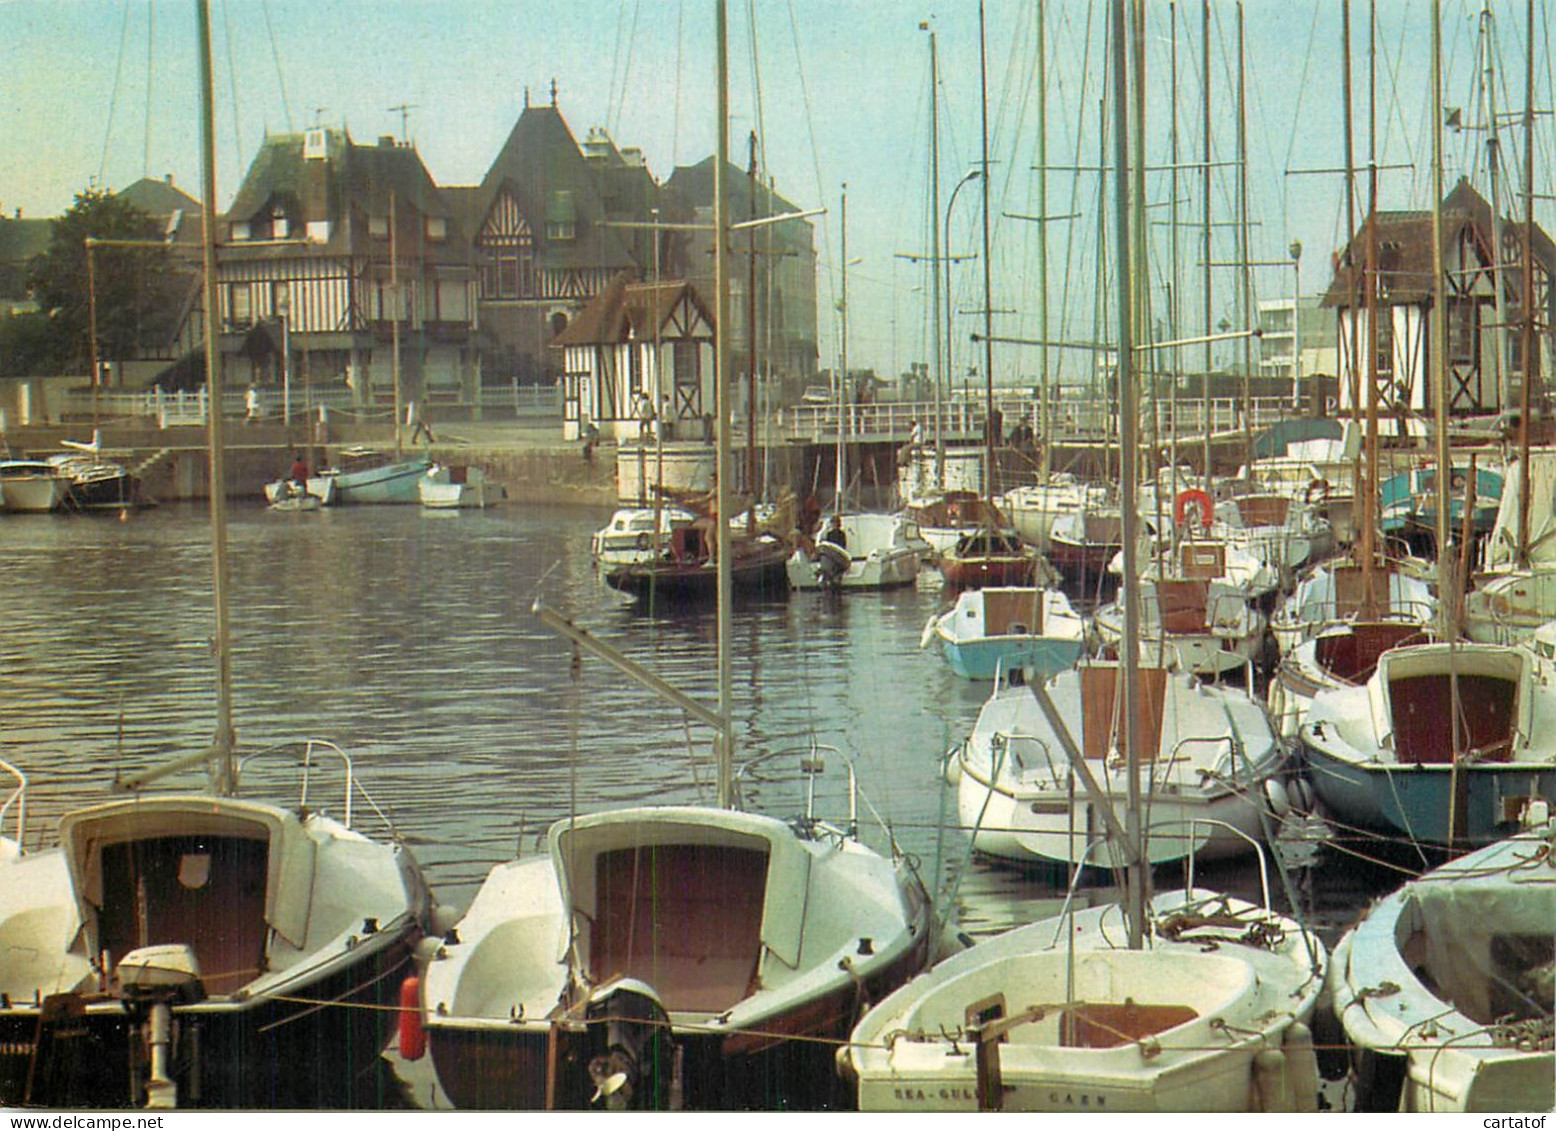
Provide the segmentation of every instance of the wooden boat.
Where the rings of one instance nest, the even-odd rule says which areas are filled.
[[[947,774],[957,784],[960,819],[979,852],[1019,861],[1121,867],[1128,854],[1102,814],[1106,808],[1123,810],[1127,767],[1121,753],[1119,666],[1095,662],[1056,676],[1040,689],[1051,699],[1062,730],[1049,721],[1029,683],[1009,680],[996,687],[982,708],[970,736],[947,756]],[[1142,765],[1150,798],[1144,825],[1147,859],[1155,864],[1184,858],[1195,849],[1202,858],[1246,852],[1261,834],[1264,781],[1279,775],[1287,757],[1259,703],[1244,689],[1200,684],[1184,673],[1141,667]],[[1089,774],[1100,792],[1093,796],[1084,782]],[[1085,774],[1071,761],[1084,759]]]
[[[940,552],[940,570],[948,589],[953,591],[988,586],[1028,586],[1048,582],[1049,575],[1046,563],[1036,549],[1026,544],[1009,528],[986,527],[962,536],[950,549]]]
[[[717,598],[717,563],[714,558],[709,521],[702,520],[691,526],[671,530],[667,545],[659,557],[650,561],[626,562],[603,569],[602,576],[607,585],[640,601],[707,602]],[[750,538],[730,538],[732,588],[743,593],[768,596],[783,596],[789,591],[786,564],[790,553],[786,544],[769,534]]]
[[[1188,1112],[1315,1111],[1319,1076],[1308,1023],[1324,982],[1327,960],[1323,944],[1294,921],[1267,908],[1233,897],[1193,888],[1159,895],[1149,903],[1145,949],[1122,949],[1126,913],[1113,903],[1041,921],[980,942],[914,979],[870,1010],[838,1055],[840,1070],[856,1082],[862,1111]]]
[[[1398,647],[1383,653],[1366,684],[1323,691],[1315,696],[1299,734],[1313,790],[1338,820],[1416,842],[1435,844],[1485,844],[1510,834],[1531,802],[1556,802],[1556,691],[1546,684],[1534,653],[1517,647],[1467,643],[1431,643]]]
[[[952,671],[963,678],[978,680],[995,679],[999,672],[1019,669],[1044,678],[1072,668],[1084,652],[1087,641],[1086,624],[1061,591],[1052,588],[992,586],[961,591],[950,610],[930,616],[920,644],[938,641]]]
[[[1550,1111],[1556,1103],[1556,1032],[1553,1028],[1552,924],[1556,922],[1556,835],[1547,810],[1531,827],[1436,868],[1374,905],[1336,947],[1328,981],[1335,1010],[1352,1050],[1352,1070],[1358,1110],[1396,1112],[1468,1112]]]
[[[920,549],[922,542],[916,524],[906,516],[869,513],[845,513],[838,516],[844,539],[843,544],[823,539],[808,546],[797,546],[785,566],[789,583],[794,589],[883,589],[912,584],[916,580],[921,562]]]

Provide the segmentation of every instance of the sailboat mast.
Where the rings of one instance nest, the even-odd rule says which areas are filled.
[[[1443,122],[1441,38],[1441,0],[1432,0],[1432,35],[1433,53],[1432,76],[1432,307],[1429,345],[1431,378],[1435,410],[1436,500],[1435,529],[1441,639],[1450,640],[1457,638],[1453,555],[1449,553],[1450,523],[1448,494],[1452,480],[1448,437],[1449,393],[1446,372],[1446,322],[1442,220],[1443,174],[1442,129]]]
[[[992,307],[990,245],[990,175],[988,149],[987,48],[986,39],[985,3],[979,0],[980,53],[981,159],[983,292],[983,332],[985,383],[985,495],[992,509],[995,490],[995,424],[992,361]]]
[[[1495,316],[1492,336],[1495,386],[1498,405],[1505,407],[1509,400],[1505,330],[1507,324],[1505,280],[1502,267],[1503,253],[1502,222],[1500,206],[1500,166],[1501,148],[1496,103],[1494,36],[1495,23],[1487,0],[1480,15],[1482,63],[1480,75],[1487,134],[1486,149],[1488,167],[1491,233],[1491,276],[1494,290]]]
[[[1039,316],[1039,332],[1043,344],[1040,356],[1039,408],[1042,443],[1040,459],[1040,482],[1047,483],[1052,470],[1053,433],[1049,346],[1050,334],[1047,278],[1048,260],[1047,230],[1048,222],[1046,183],[1047,166],[1046,29],[1046,0],[1038,0],[1037,15],[1038,111],[1037,174],[1038,214],[1041,218],[1038,228],[1038,263],[1037,282],[1040,299]]]
[[[1120,454],[1124,576],[1132,582],[1138,578],[1136,527],[1138,520],[1135,494],[1138,426],[1136,407],[1132,327],[1129,168],[1129,122],[1125,0],[1112,0],[1112,43],[1115,129],[1114,134],[1118,331],[1118,358],[1117,367],[1121,441]],[[1123,725],[1127,770],[1126,836],[1130,843],[1130,862],[1126,878],[1126,903],[1129,949],[1139,950],[1143,944],[1144,881],[1141,846],[1139,761],[1142,730],[1139,717],[1138,584],[1124,585],[1124,645],[1121,649]]]
[[[848,261],[847,230],[847,185],[845,181],[841,188],[840,212],[841,248],[841,292],[839,304],[840,326],[840,372],[838,384],[838,416],[835,458],[835,483],[833,501],[833,513],[842,514],[843,498],[846,482],[845,461],[845,431],[844,420],[847,410],[847,391],[849,380],[848,357],[848,296],[847,283]]]
[[[1535,309],[1532,234],[1534,223],[1533,165],[1534,135],[1534,37],[1536,30],[1533,0],[1526,0],[1527,26],[1524,126],[1524,218],[1522,246],[1523,269],[1522,322],[1521,338],[1522,372],[1520,407],[1520,444],[1523,455],[1523,481],[1520,499],[1518,540],[1518,566],[1529,568],[1530,532],[1530,508],[1533,479],[1530,466],[1530,418],[1533,402],[1533,388],[1539,376],[1539,355],[1534,333]]]
[[[716,746],[717,780],[717,805],[722,808],[733,808],[733,729],[731,719],[731,610],[732,600],[731,547],[729,520],[730,495],[730,429],[729,378],[730,374],[728,240],[728,188],[727,184],[729,103],[728,99],[727,0],[715,0],[717,80],[717,125],[714,187],[715,365],[716,444],[715,449],[715,550],[716,554],[718,713],[720,725]]]
[[[757,250],[755,221],[758,213],[757,134],[751,130],[749,137],[748,189],[749,197],[748,218],[754,223],[748,232],[747,338],[748,354],[747,387],[747,438],[745,491],[752,503],[747,508],[747,536],[755,534],[756,503],[761,497],[758,486],[757,404],[758,380],[757,341]]]
[[[390,288],[391,308],[391,363],[394,411],[394,440],[396,458],[402,455],[401,331],[400,327],[401,303],[398,269],[397,230],[397,203],[395,190],[391,188],[389,196]]]
[[[216,182],[214,107],[209,0],[197,0],[197,18],[200,53],[202,181],[202,265],[203,269],[205,356],[207,373],[209,468],[214,607],[213,647],[217,672],[217,714],[211,766],[212,786],[217,793],[230,794],[236,787],[230,638],[228,610],[230,573],[227,552],[225,462],[222,369],[217,335]]]
[[[940,181],[938,139],[938,67],[936,34],[929,30],[930,58],[930,204],[929,226],[931,243],[930,271],[932,300],[930,320],[934,355],[934,378],[933,400],[934,408],[933,439],[935,447],[935,482],[937,489],[944,489],[943,403],[942,399],[948,368],[943,362],[940,322],[941,296],[941,247],[939,233],[940,199]]]
[[[1363,492],[1364,520],[1361,539],[1364,564],[1362,603],[1362,618],[1371,620],[1377,616],[1375,584],[1376,522],[1378,499],[1378,339],[1379,329],[1378,292],[1378,168],[1376,102],[1376,0],[1371,0],[1369,7],[1369,150],[1368,173],[1369,212],[1367,223],[1365,270],[1367,376],[1364,476],[1358,486]]]
[[[1203,410],[1205,414],[1204,447],[1204,486],[1206,493],[1214,497],[1212,474],[1212,436],[1214,423],[1211,399],[1211,375],[1213,367],[1213,306],[1211,190],[1211,121],[1210,90],[1211,71],[1210,0],[1202,0],[1202,49],[1201,72],[1202,94],[1202,242],[1204,267],[1203,324],[1206,337],[1202,383]]]
[[[1246,93],[1245,15],[1243,2],[1239,0],[1236,8],[1238,65],[1237,76],[1237,132],[1238,168],[1240,305],[1243,321],[1240,329],[1253,328],[1251,264],[1249,241],[1248,156]],[[1244,426],[1244,465],[1253,477],[1252,338],[1244,336],[1243,341],[1243,363],[1242,394]]]

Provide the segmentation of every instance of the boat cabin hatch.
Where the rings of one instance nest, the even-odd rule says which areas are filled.
[[[1180,572],[1184,578],[1210,580],[1226,576],[1226,548],[1224,543],[1185,541],[1179,546],[1179,558]]]
[[[689,807],[684,817],[663,809],[650,819],[629,820],[611,812],[582,816],[553,827],[551,854],[573,925],[573,953],[593,985],[621,977],[635,979],[651,987],[669,1012],[722,1014],[763,988],[764,962],[770,958],[793,969],[798,966],[807,929],[808,853],[773,842],[788,826],[752,815],[713,811],[720,823]],[[733,818],[747,827],[729,827]]]
[[[711,556],[704,530],[697,526],[673,528],[670,534],[669,553],[671,560],[679,562],[694,562],[706,560]]]
[[[1104,759],[1114,747],[1124,753],[1125,739],[1119,691],[1122,683],[1121,669],[1117,665],[1099,664],[1080,668],[1084,755],[1088,759]],[[1168,676],[1167,669],[1142,667],[1138,669],[1139,681],[1140,734],[1143,746],[1139,755],[1142,760],[1155,759],[1160,745]]]
[[[1236,506],[1241,525],[1245,528],[1273,526],[1284,526],[1287,521],[1291,500],[1285,496],[1275,495],[1252,495],[1235,498]]]
[[[1158,608],[1159,623],[1167,634],[1181,635],[1201,633],[1208,629],[1209,583],[1202,579],[1163,579],[1156,582],[1153,587]]]
[[[981,591],[982,597],[985,636],[1010,635],[1040,635],[1044,630],[1044,596],[1042,591],[1034,588],[1025,590],[1018,589],[1008,590],[986,589]],[[969,614],[976,615],[970,607]]]
[[[61,819],[61,837],[87,927],[89,954],[108,954],[108,970],[129,952],[150,946],[185,945],[193,952],[207,996],[231,995],[269,970],[272,932],[300,948],[307,937],[316,848],[292,815],[231,799],[205,799],[202,806],[179,805],[174,797],[134,800],[89,808]]]
[[[1315,641],[1315,658],[1320,667],[1329,674],[1352,684],[1364,683],[1375,671],[1379,658],[1389,649],[1409,643],[1423,643],[1427,639],[1420,626],[1401,621],[1354,623],[1320,635]]]

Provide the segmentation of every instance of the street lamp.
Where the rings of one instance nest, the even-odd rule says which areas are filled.
[[[1300,241],[1294,239],[1288,248],[1294,266],[1294,286],[1292,340],[1293,359],[1292,370],[1292,408],[1300,408],[1301,370],[1300,337],[1300,261],[1302,246]]]
[[[952,331],[951,264],[950,241],[950,223],[957,196],[962,188],[982,175],[982,169],[973,169],[968,171],[952,190],[946,209],[944,254],[945,262],[946,375],[953,374],[954,350]],[[936,394],[937,404],[936,434],[937,466],[937,482],[944,487],[944,445],[939,434],[940,420],[938,405],[940,390],[937,382]]]
[[[275,300],[275,308],[281,322],[282,346],[283,406],[283,417],[285,425],[289,427],[291,414],[291,377],[289,335],[289,286],[283,286],[278,289]]]

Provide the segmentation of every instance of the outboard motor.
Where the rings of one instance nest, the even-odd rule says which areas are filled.
[[[600,1110],[670,1110],[672,1103],[673,1042],[669,1017],[653,988],[635,979],[622,978],[607,983],[592,992],[584,1013],[591,1053],[587,1069],[595,1089],[589,1107]]]
[[[204,1000],[206,996],[198,962],[191,948],[180,943],[144,947],[130,952],[117,965],[120,995],[140,1023],[149,1054],[149,1074],[146,1085],[146,1108],[171,1109],[178,1107],[178,1088],[170,1073],[171,1047],[173,1043],[172,1008],[175,1004],[190,1004]]]
[[[851,557],[847,549],[832,542],[823,540],[816,545],[816,565],[820,582],[826,586],[837,587],[851,565]]]

